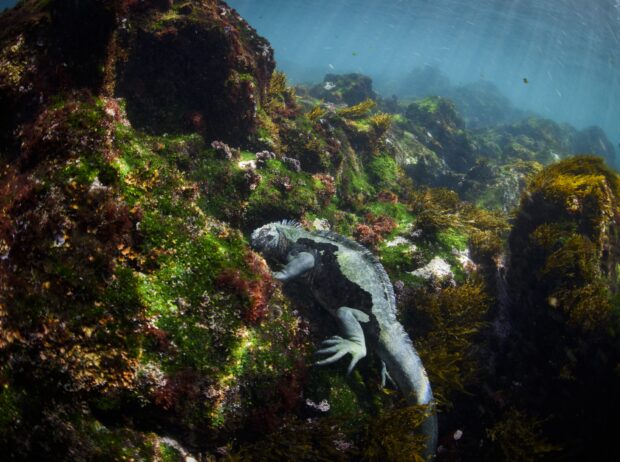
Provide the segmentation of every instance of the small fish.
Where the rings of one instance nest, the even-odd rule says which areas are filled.
[[[333,64],[328,64],[329,68],[333,70],[335,70],[335,66],[334,68]]]
[[[523,79],[523,83],[526,84],[530,83],[529,82],[528,79],[524,77]]]
[[[562,93],[556,88],[555,90],[557,94],[560,98],[562,97]]]
[[[356,52],[352,52],[352,56],[356,56],[359,54]]]

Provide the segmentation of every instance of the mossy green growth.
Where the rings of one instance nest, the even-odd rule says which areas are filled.
[[[371,213],[376,216],[387,216],[395,220],[399,227],[395,232],[403,229],[411,225],[414,220],[414,216],[411,212],[406,204],[398,202],[380,201],[367,203],[362,210],[363,213]]]
[[[438,293],[429,293],[419,289],[412,298],[413,306],[408,306],[404,314],[404,325],[408,330],[414,325],[418,336],[412,336],[433,385],[433,392],[441,406],[451,407],[452,398],[480,379],[483,370],[477,359],[474,344],[477,335],[485,325],[485,318],[491,306],[490,300],[482,283],[471,281],[455,287],[450,287]]]
[[[395,124],[400,125],[404,124],[406,122],[406,118],[401,114],[391,114],[392,120]]]
[[[339,193],[340,205],[346,207],[359,208],[371,197],[375,194],[375,189],[370,182],[366,172],[359,167],[352,167],[344,170],[339,180]]]
[[[487,435],[496,447],[498,451],[497,457],[508,462],[514,462],[526,460],[533,461],[544,459],[548,454],[559,451],[562,449],[559,445],[549,443],[547,438],[543,435],[541,427],[541,422],[524,414],[515,408],[512,408],[507,410],[499,421],[491,428],[487,429]]]
[[[339,368],[336,372],[335,368],[321,368],[313,371],[305,390],[305,395],[316,404],[325,401],[329,408],[329,415],[347,421],[357,421],[365,412],[367,413],[371,404],[367,391],[359,373],[357,372],[348,377],[342,374]]]
[[[157,444],[158,438],[155,434],[149,433],[144,433],[127,428],[111,429],[105,426],[100,422],[89,416],[81,416],[77,418],[76,427],[78,428],[82,438],[90,443],[93,451],[92,458],[100,460],[153,460],[166,454],[162,449],[162,445]]]
[[[319,211],[320,201],[319,195],[323,187],[320,181],[316,181],[310,174],[303,172],[295,172],[286,167],[283,163],[277,160],[268,160],[264,168],[258,171],[262,179],[249,196],[247,203],[246,222],[252,226],[261,225],[269,221],[274,221],[284,219],[298,218],[307,212]]]
[[[385,410],[377,416],[366,422],[366,440],[362,452],[362,460],[376,462],[387,460],[394,461],[401,461],[424,462],[423,454],[426,447],[426,438],[417,430],[429,415],[430,410],[423,406],[405,406]]]
[[[145,337],[136,347],[142,364],[154,364],[167,376],[173,378],[188,371],[209,381],[215,393],[228,396],[236,385],[242,388],[225,401],[207,400],[201,405],[194,403],[171,403],[185,424],[222,429],[231,425],[230,419],[238,421],[238,409],[262,405],[256,394],[274,399],[267,391],[273,392],[284,371],[290,371],[300,362],[305,352],[297,320],[288,309],[272,308],[281,313],[275,318],[265,320],[260,329],[248,324],[248,311],[256,297],[264,297],[269,285],[260,281],[266,276],[257,273],[260,262],[252,258],[246,240],[241,233],[209,215],[213,213],[225,217],[229,212],[221,207],[224,200],[243,195],[237,179],[242,182],[244,173],[234,161],[218,159],[212,149],[205,148],[204,143],[192,137],[157,138],[139,134],[127,127],[117,127],[116,146],[121,155],[112,161],[120,183],[119,188],[127,201],[140,210],[140,244],[129,250],[128,255],[135,255],[138,267],[119,267],[107,298],[109,304],[119,307],[128,304],[141,307],[150,325],[174,349],[161,354],[161,343]],[[315,200],[316,183],[311,175],[291,172],[280,161],[271,161],[261,172],[265,186],[287,175],[296,189],[289,193],[298,195],[287,203],[291,214]],[[257,213],[263,196],[249,199],[248,209]],[[268,388],[265,392],[248,386],[252,383],[264,383]]]
[[[409,273],[416,269],[416,264],[414,258],[417,249],[410,244],[405,243],[389,246],[384,241],[379,248],[378,252],[381,262],[393,281],[398,280],[405,282],[413,282],[413,276]]]
[[[443,98],[436,96],[431,96],[418,101],[417,100],[415,104],[419,107],[418,108],[425,112],[433,114],[437,112],[440,108],[440,104]]]
[[[465,251],[468,247],[468,243],[469,239],[466,233],[460,232],[453,228],[448,228],[437,233],[437,241],[445,248],[450,250],[455,249],[459,251]]]
[[[369,177],[369,179],[376,189],[380,191],[385,190],[393,192],[398,192],[400,188],[398,183],[399,177],[403,175],[402,171],[394,159],[390,156],[386,154],[374,156],[372,158],[366,167]]]
[[[617,248],[618,242],[617,233],[609,232],[617,227],[618,205],[620,198],[620,177],[605,165],[602,159],[585,156],[580,156],[563,161],[548,167],[533,178],[528,187],[528,197],[523,200],[512,237],[513,252],[517,261],[524,257],[530,261],[529,274],[523,276],[526,281],[534,275],[538,278],[533,284],[540,289],[542,298],[549,301],[547,307],[554,307],[566,315],[570,323],[589,331],[605,326],[611,312],[611,298],[616,282],[609,279],[614,273],[607,274],[609,266],[617,264],[619,257],[617,252],[605,250]],[[523,234],[526,226],[530,234]]]
[[[162,13],[161,13],[157,19],[148,23],[148,30],[155,32],[159,31],[166,27],[173,26],[177,20],[181,17],[179,13],[177,8],[172,8],[167,11]]]
[[[159,454],[161,458],[162,462],[177,462],[184,459],[183,455],[175,448],[168,444],[161,444],[159,448],[160,454]]]

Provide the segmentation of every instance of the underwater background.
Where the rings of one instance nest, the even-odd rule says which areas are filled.
[[[418,1],[26,0],[0,3],[0,61],[0,459],[14,461],[439,461],[616,461],[620,456],[615,434],[620,413],[620,215],[618,68],[619,4],[614,1]],[[414,346],[432,388],[417,402],[386,378],[375,323],[365,327],[367,353],[348,374],[349,357],[318,367],[324,340],[344,333],[323,306],[346,298],[355,310],[375,309],[369,290],[386,298],[396,343]],[[274,235],[255,231],[269,223],[306,233],[293,250],[311,249],[312,277],[288,282],[263,241]],[[346,245],[371,266],[362,275],[334,257],[334,243]],[[418,364],[410,357],[387,365],[392,376],[401,364]],[[436,416],[436,445],[426,436]],[[368,313],[352,312],[363,325]],[[308,290],[308,280],[326,285]]]
[[[482,87],[489,82],[518,109],[534,112],[557,122],[567,122],[579,128],[595,125],[602,127],[616,148],[620,140],[620,4],[614,0],[583,1],[579,0],[542,1],[530,0],[478,0],[470,2],[451,0],[338,1],[320,0],[309,2],[277,0],[232,0],[231,5],[239,10],[274,46],[278,65],[295,82],[315,82],[328,73],[358,72],[371,76],[378,91],[385,96],[396,95],[400,97],[438,95],[448,96],[458,92],[457,87]]]

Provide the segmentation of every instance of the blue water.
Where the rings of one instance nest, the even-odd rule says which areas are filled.
[[[490,81],[519,108],[530,110],[559,122],[567,122],[579,128],[594,125],[602,126],[615,146],[620,142],[620,0],[392,0],[229,0],[229,4],[237,9],[259,32],[270,40],[275,50],[278,64],[294,82],[321,81],[325,73],[361,72],[372,76],[377,88],[382,94],[407,96],[406,76],[416,68],[433,67],[444,73],[454,85],[483,80]]]
[[[16,0],[0,0],[0,11],[1,11],[7,8],[12,7],[16,2],[17,4]]]

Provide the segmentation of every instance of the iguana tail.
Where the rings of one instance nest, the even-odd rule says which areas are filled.
[[[429,380],[423,365],[408,335],[398,322],[387,328],[381,328],[380,340],[378,352],[380,357],[386,365],[388,373],[410,404],[415,404],[432,406],[430,416],[423,422],[421,429],[427,440],[426,450],[424,454],[426,461],[434,458],[437,441],[438,429],[437,416],[434,407],[434,399]]]

